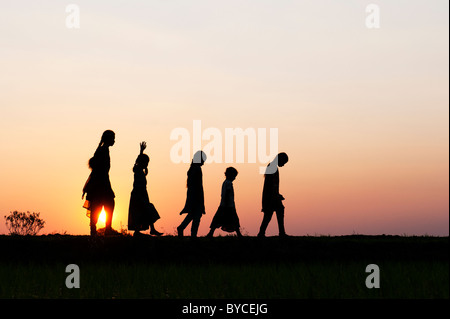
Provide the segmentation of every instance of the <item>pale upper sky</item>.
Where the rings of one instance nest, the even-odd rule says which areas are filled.
[[[80,29],[67,29],[64,1],[12,1],[0,3],[0,217],[14,210],[40,212],[47,223],[42,233],[62,232],[87,235],[89,222],[82,207],[81,190],[88,175],[87,161],[94,152],[103,131],[110,128],[116,132],[116,144],[111,150],[111,182],[117,196],[113,227],[118,228],[127,224],[127,209],[133,181],[132,167],[142,140],[147,140],[151,159],[147,191],[162,217],[156,226],[171,234],[182,219],[178,214],[184,205],[187,164],[175,164],[170,160],[171,130],[182,127],[192,131],[193,120],[201,120],[203,128],[275,128],[279,129],[279,149],[290,154],[290,161],[281,171],[281,192],[285,197],[287,232],[293,235],[320,234],[338,235],[356,233],[373,234],[448,235],[449,93],[448,69],[449,3],[444,0],[388,1],[276,0],[179,1],[72,1],[80,7]],[[203,168],[207,213],[202,220],[199,235],[206,233],[220,200],[220,188],[225,168],[234,165],[240,173],[235,183],[236,204],[244,231],[255,236],[261,221],[261,195],[263,179],[258,173],[259,164],[206,164]],[[365,24],[367,6],[371,2],[380,6],[380,29],[368,29]],[[269,229],[269,234],[277,234],[275,218]],[[0,223],[0,235],[7,232],[4,223]]]

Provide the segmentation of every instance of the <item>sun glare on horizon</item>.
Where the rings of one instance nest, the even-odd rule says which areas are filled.
[[[101,212],[99,216],[98,223],[103,225],[104,226],[105,226],[106,220],[106,213],[104,207],[103,207]]]

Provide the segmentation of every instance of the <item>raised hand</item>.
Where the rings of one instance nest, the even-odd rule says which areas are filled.
[[[147,145],[145,141],[144,141],[140,143],[140,154],[143,154],[143,151],[146,149]]]

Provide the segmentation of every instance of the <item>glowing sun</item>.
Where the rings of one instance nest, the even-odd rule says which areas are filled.
[[[106,213],[103,207],[102,210],[99,216],[99,217],[98,221],[103,224],[105,224],[106,220]]]

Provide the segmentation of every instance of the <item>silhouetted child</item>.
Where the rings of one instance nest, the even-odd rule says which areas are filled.
[[[191,231],[191,237],[197,237],[197,233],[202,215],[205,214],[204,195],[202,179],[202,171],[201,167],[206,160],[206,154],[202,151],[197,151],[194,156],[187,174],[187,193],[185,205],[183,209],[180,213],[180,215],[187,214],[186,218],[183,221],[177,228],[178,236],[183,238],[183,232],[190,222],[192,222]]]
[[[264,178],[265,178],[264,182],[262,198],[262,211],[264,214],[263,220],[261,224],[259,234],[258,232],[258,237],[265,237],[266,230],[270,222],[274,212],[276,213],[280,237],[284,237],[288,236],[285,231],[284,220],[285,208],[282,202],[285,198],[279,193],[279,186],[280,182],[279,171],[279,167],[283,167],[287,163],[289,159],[286,153],[283,152],[278,154],[272,162],[267,166]]]
[[[208,237],[213,237],[214,231],[218,228],[220,228],[224,231],[229,232],[236,232],[238,237],[242,236],[240,232],[240,225],[238,216],[236,211],[234,197],[234,193],[233,182],[238,175],[238,171],[232,167],[228,167],[225,172],[226,178],[222,185],[221,198],[220,205],[214,217],[210,226],[211,229],[207,236]]]
[[[155,229],[154,224],[160,217],[155,207],[149,200],[147,189],[147,182],[146,177],[148,173],[149,156],[143,153],[146,147],[146,143],[142,142],[140,145],[140,153],[137,158],[133,168],[134,176],[133,190],[132,190],[130,199],[128,219],[128,230],[134,230],[134,236],[143,235],[139,232],[150,228],[150,234],[158,236],[163,235]]]

